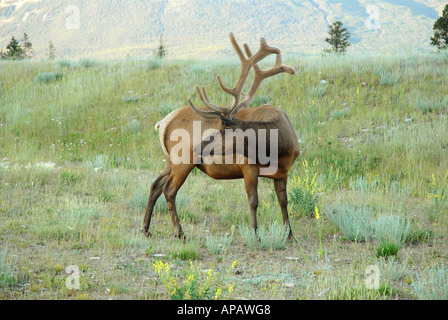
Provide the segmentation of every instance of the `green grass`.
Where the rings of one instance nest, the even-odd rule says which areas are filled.
[[[230,85],[238,78],[239,64],[233,61],[163,61],[135,60],[111,62],[90,60],[50,62],[0,62],[0,243],[9,245],[0,249],[1,276],[0,299],[169,299],[167,289],[154,272],[153,264],[160,259],[169,264],[175,279],[185,279],[185,266],[192,260],[225,275],[228,284],[234,284],[233,298],[252,299],[379,299],[437,297],[421,291],[438,276],[427,268],[443,263],[448,255],[446,225],[448,221],[448,134],[448,114],[444,103],[448,94],[448,67],[445,55],[422,54],[418,55],[312,57],[283,59],[298,70],[297,76],[279,75],[261,84],[256,102],[280,106],[288,114],[300,140],[301,155],[289,173],[290,216],[292,230],[297,241],[284,242],[281,231],[278,244],[263,251],[258,238],[250,251],[240,232],[235,232],[230,243],[218,238],[250,223],[249,207],[242,180],[215,181],[194,169],[179,193],[177,207],[187,239],[186,245],[173,238],[173,229],[164,196],[159,199],[152,221],[150,238],[146,238],[139,230],[152,182],[164,167],[164,157],[154,125],[172,110],[186,105],[189,97],[198,102],[195,85],[205,85],[209,99],[216,104],[229,104],[229,99],[220,89],[213,75],[220,74],[225,84]],[[270,180],[260,179],[258,219],[259,229],[281,224],[281,212]],[[366,267],[372,264],[386,270],[380,278],[381,290],[369,291],[364,285]],[[80,269],[80,290],[67,290],[65,267],[76,264]],[[326,267],[316,266],[312,259],[322,247]],[[391,227],[399,231],[392,240],[376,241],[380,231],[387,235],[395,234]],[[377,219],[391,216],[404,220],[390,221],[378,228]],[[56,81],[45,81],[45,73],[64,74]],[[320,209],[319,230],[314,215],[315,205]],[[237,259],[239,264],[227,275],[228,268]],[[373,221],[371,225],[364,220],[364,213]]]

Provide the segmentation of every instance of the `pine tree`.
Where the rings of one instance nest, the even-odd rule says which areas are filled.
[[[49,41],[49,44],[46,55],[47,53],[48,60],[53,61],[55,59],[55,55],[56,49],[55,50],[54,43],[51,41]]]
[[[12,36],[10,43],[7,45],[6,50],[3,55],[4,60],[5,59],[16,60],[22,60],[24,56],[24,52],[19,43],[15,38],[16,37]]]
[[[348,39],[350,38],[350,34],[348,30],[344,27],[342,21],[336,21],[331,25],[329,25],[329,32],[328,30],[329,37],[324,40],[331,45],[331,49],[324,50],[324,52],[331,52],[343,54],[351,44]]]
[[[434,32],[434,36],[430,38],[431,42],[431,45],[435,46],[438,50],[448,49],[448,4],[447,4],[444,9],[442,15],[439,19],[437,19],[433,27]]]
[[[25,56],[24,55],[24,51],[17,40],[16,40],[13,35],[12,38],[9,44],[7,45],[6,50],[3,55],[3,59],[16,60],[23,60]]]
[[[163,33],[160,37],[159,42],[159,44],[155,50],[154,53],[157,58],[162,59],[166,57],[168,53],[167,51],[167,47],[164,42],[163,39]]]
[[[29,59],[27,58],[32,58],[33,54],[33,51],[32,44],[29,40],[27,33],[24,33],[23,43],[24,57],[24,58]]]

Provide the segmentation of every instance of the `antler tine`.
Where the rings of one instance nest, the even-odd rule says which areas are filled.
[[[241,62],[243,63],[247,61],[247,59],[241,49],[237,42],[235,37],[233,33],[234,32],[230,32],[230,34],[229,34],[231,42],[236,52],[239,57]]]
[[[246,52],[246,53],[249,58],[252,57],[252,53],[248,45],[247,44],[247,43],[244,44],[244,48]],[[260,70],[260,68],[257,62],[253,67],[255,71]]]
[[[201,90],[200,91],[199,86],[196,86],[196,89],[202,102],[203,102],[205,106],[221,114],[225,114],[228,113],[228,109],[227,108],[215,105],[209,102],[206,92],[205,87],[202,87],[202,93]]]
[[[233,95],[235,91],[234,89],[231,89],[225,86],[222,81],[220,76],[219,74],[216,76],[220,86],[222,90],[229,94]]]
[[[202,117],[210,119],[219,117],[220,114],[214,111],[206,111],[198,109],[192,102],[191,99],[188,99],[188,101],[191,107],[195,113]]]
[[[250,105],[262,81],[267,78],[283,72],[293,75],[297,72],[295,70],[293,67],[282,64],[282,57],[281,52],[279,49],[278,51],[275,64],[270,69],[264,70],[261,69],[258,64],[253,65],[255,75],[254,79],[249,91],[244,100],[235,107],[233,109],[230,114],[230,119],[240,110]],[[251,58],[252,54],[250,48],[245,44],[245,50],[247,55]]]

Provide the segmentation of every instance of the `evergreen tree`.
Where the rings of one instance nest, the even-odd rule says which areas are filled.
[[[437,19],[433,27],[434,32],[434,36],[430,38],[431,42],[431,45],[435,46],[438,50],[447,49],[448,47],[448,4],[447,4],[444,9],[442,15],[439,19]]]
[[[351,44],[348,39],[350,38],[350,34],[348,30],[344,27],[342,21],[336,21],[331,25],[329,25],[329,32],[328,30],[329,37],[324,40],[331,45],[331,49],[324,50],[324,52],[345,53],[347,49]]]
[[[51,41],[49,41],[49,44],[46,55],[47,53],[48,60],[52,61],[54,60],[56,55],[55,54],[56,50],[54,46],[54,43]]]
[[[18,41],[12,35],[12,38],[9,44],[7,45],[6,50],[3,55],[3,59],[18,60],[23,60],[25,56],[24,50],[23,49],[20,45]]]
[[[29,40],[27,33],[24,33],[23,43],[24,57],[25,58],[32,58],[33,54],[33,51],[32,44]]]
[[[166,57],[168,53],[167,51],[167,47],[163,40],[163,33],[160,37],[159,42],[159,44],[154,52],[155,56],[160,59],[162,59]]]

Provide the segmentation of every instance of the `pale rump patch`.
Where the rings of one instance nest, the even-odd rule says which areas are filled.
[[[170,157],[165,145],[164,139],[163,139],[165,134],[166,128],[166,124],[167,124],[174,119],[181,109],[180,108],[173,111],[155,125],[155,130],[157,131],[158,129],[159,133],[159,137],[162,147],[164,153],[168,158]]]

